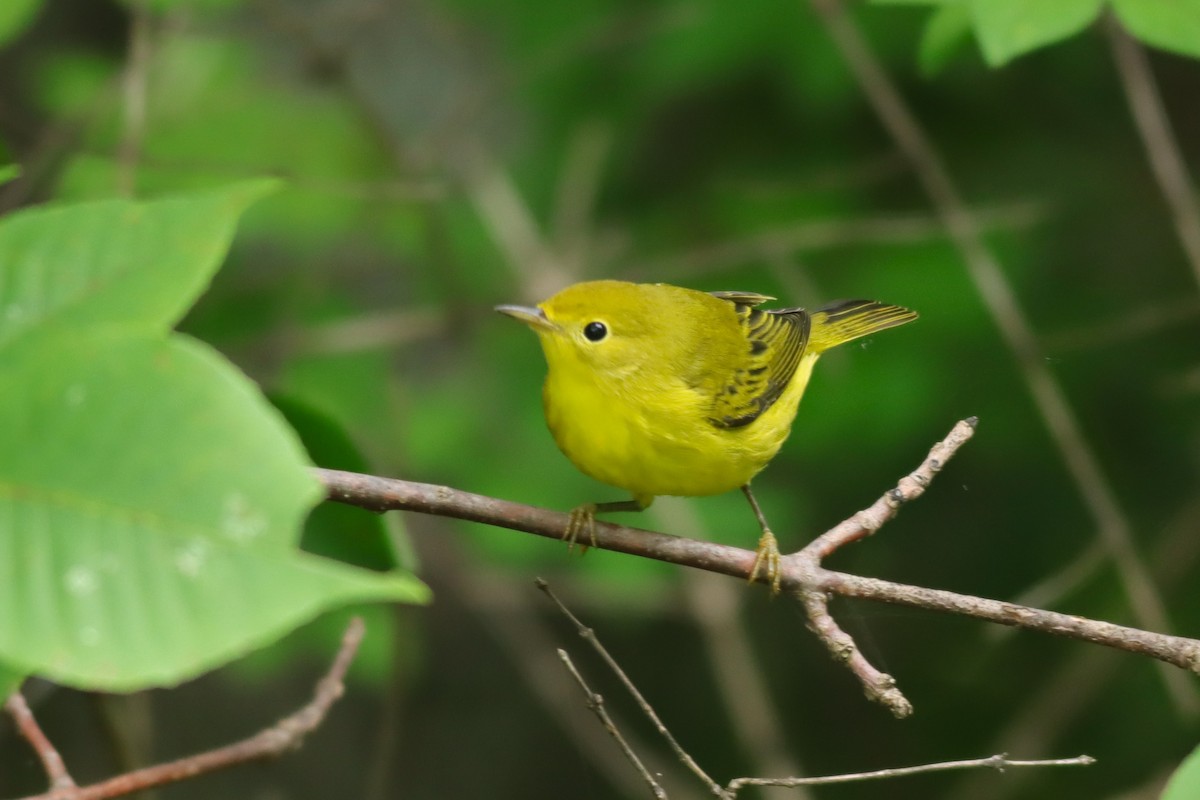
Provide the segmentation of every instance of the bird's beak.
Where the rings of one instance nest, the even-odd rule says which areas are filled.
[[[523,323],[537,330],[554,331],[559,329],[558,325],[549,320],[541,308],[512,305],[501,305],[494,307],[496,311],[514,318]]]

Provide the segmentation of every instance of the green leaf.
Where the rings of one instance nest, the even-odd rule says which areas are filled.
[[[24,31],[32,21],[36,13],[42,4],[42,0],[5,0],[0,5],[0,47],[12,41]]]
[[[0,165],[0,186],[20,176],[20,166],[14,163]]]
[[[179,682],[274,639],[326,609],[349,602],[386,599],[421,602],[428,593],[412,576],[360,570],[296,551],[301,519],[321,496],[297,439],[249,381],[209,348],[185,337],[151,338],[113,326],[27,337],[1,354],[0,430],[8,432],[4,458],[0,460],[0,660],[65,683],[111,691]]]
[[[928,76],[938,73],[970,37],[971,29],[969,10],[964,2],[948,2],[941,5],[930,17],[923,32],[919,48],[919,63],[923,73]]]
[[[1200,0],[1113,0],[1113,9],[1122,24],[1136,37],[1149,45],[1191,57],[1200,57]]]
[[[253,384],[209,347],[167,331],[204,287],[223,256],[241,210],[271,184],[261,182],[145,203],[118,200],[34,209],[0,221],[0,409],[0,430],[5,431],[4,459],[0,459],[0,663],[83,687],[123,690],[178,682],[263,645],[327,609],[352,602],[385,600],[425,601],[428,590],[408,573],[363,570],[298,551],[301,522],[322,495],[296,436]]]
[[[219,190],[147,202],[108,200],[72,205],[50,205],[24,210],[0,221],[0,347],[44,325],[114,323],[160,332],[174,324],[202,292],[219,265],[232,238],[239,215],[253,201],[275,186],[277,182],[258,180]]]
[[[1200,747],[1197,747],[1182,763],[1170,779],[1160,800],[1193,800],[1200,796]]]
[[[1104,0],[1005,0],[968,0],[973,25],[986,61],[992,66],[999,66],[1026,52],[1069,37],[1083,30],[1097,18],[1104,4]]]

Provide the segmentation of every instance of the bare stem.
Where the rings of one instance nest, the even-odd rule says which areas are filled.
[[[788,787],[855,782],[867,780],[887,779],[933,772],[967,769],[990,768],[1000,771],[1013,767],[1080,766],[1087,766],[1095,763],[1095,759],[1086,755],[1063,759],[1033,760],[1012,760],[1002,753],[985,758],[943,762],[916,766],[837,775],[805,778],[740,778],[730,782],[728,787],[734,794],[745,786],[777,786]]]
[[[306,736],[322,723],[332,705],[344,692],[344,678],[362,640],[365,630],[361,618],[354,618],[348,626],[333,664],[317,685],[312,700],[302,708],[249,738],[218,749],[123,774],[85,787],[76,787],[62,766],[62,761],[47,740],[41,745],[31,737],[31,730],[39,730],[30,713],[27,723],[22,721],[20,706],[28,715],[28,709],[18,693],[10,697],[5,707],[17,718],[23,734],[34,744],[52,782],[51,791],[22,800],[104,800],[183,780],[239,764],[276,757],[298,748]]]
[[[147,84],[151,57],[151,15],[144,2],[133,2],[130,8],[131,16],[128,57],[121,79],[121,87],[123,98],[123,122],[117,155],[118,171],[117,180],[119,193],[125,196],[135,195],[137,169],[146,129]]]
[[[5,703],[5,708],[13,718],[22,736],[27,740],[38,756],[49,779],[52,790],[73,789],[76,785],[69,773],[61,756],[40,727],[22,694],[18,691],[12,694]]]
[[[626,757],[634,766],[650,788],[654,796],[663,800],[667,799],[667,794],[650,773],[637,755],[623,737],[605,708],[603,697],[591,689],[576,668],[566,651],[560,648],[557,653],[561,662],[583,691],[589,708],[595,713],[606,731],[615,739]]]
[[[714,795],[721,796],[722,791],[720,787],[681,746],[633,682],[597,638],[593,630],[582,623],[553,592],[545,580],[538,578],[536,582],[537,588],[547,595],[558,608],[575,627],[580,636],[588,642],[631,695],[641,710],[667,742],[681,762],[703,782]]]
[[[1110,13],[1105,25],[1123,89],[1157,183],[1170,210],[1180,240],[1196,280],[1200,284],[1200,209],[1182,151],[1172,129],[1145,50]]]

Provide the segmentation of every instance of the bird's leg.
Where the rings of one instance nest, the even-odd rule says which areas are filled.
[[[569,513],[569,519],[562,538],[568,542],[568,550],[573,549],[579,538],[580,534],[585,534],[587,541],[581,545],[581,554],[586,552],[589,546],[596,546],[595,531],[595,514],[600,513],[627,511],[642,511],[647,507],[648,503],[643,503],[634,498],[626,501],[616,501],[600,503],[587,503],[576,507]]]
[[[759,578],[760,569],[762,569],[764,581],[769,585],[772,595],[779,595],[781,578],[780,567],[780,554],[776,538],[770,529],[749,484],[742,486],[742,490],[749,502],[761,527],[762,534],[759,540],[755,559],[749,575],[748,581],[752,583]]]

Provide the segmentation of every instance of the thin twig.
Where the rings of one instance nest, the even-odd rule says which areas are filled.
[[[563,261],[565,271],[573,277],[586,273],[594,237],[593,226],[596,204],[602,187],[603,169],[612,144],[612,134],[608,125],[598,121],[592,121],[582,125],[572,136],[565,161],[557,183],[553,217],[549,232],[555,250]]]
[[[743,777],[732,780],[723,788],[714,782],[680,746],[627,675],[599,641],[592,629],[584,625],[551,590],[545,580],[538,578],[534,584],[553,601],[560,611],[601,656],[607,665],[632,695],[643,712],[664,737],[689,769],[707,784],[711,793],[722,800],[734,800],[741,789],[747,786],[797,788],[805,786],[895,778],[918,774],[952,770],[990,768],[1002,771],[1010,767],[1053,766],[1079,766],[1095,764],[1095,758],[1083,755],[1074,758],[1039,760],[1012,760],[1005,753],[982,758],[829,776],[772,778]],[[589,707],[597,714],[606,730],[617,740],[626,756],[636,767],[658,797],[666,797],[660,786],[655,782],[608,716],[603,704],[603,698],[588,687],[565,651],[558,648],[559,658],[584,691]]]
[[[1132,308],[1122,309],[1086,323],[1053,333],[1043,337],[1044,347],[1056,358],[1073,351],[1109,351],[1115,346],[1155,336],[1164,335],[1170,328],[1194,325],[1200,317],[1200,297],[1186,296],[1139,304]]]
[[[1063,759],[1031,760],[1012,760],[1002,753],[984,758],[945,762],[916,766],[837,775],[805,778],[741,778],[731,781],[727,788],[734,793],[746,786],[798,786],[831,784],[893,778],[927,773],[953,770],[989,768],[1001,771],[1011,767],[1084,766],[1095,764],[1097,760],[1087,755]]]
[[[20,732],[37,754],[49,779],[52,790],[72,789],[77,786],[69,773],[61,756],[40,727],[22,694],[17,690],[6,701],[5,708],[13,718]]]
[[[122,103],[123,118],[117,156],[117,192],[125,197],[135,195],[137,170],[145,136],[146,120],[147,86],[151,53],[151,15],[144,2],[133,2],[130,9],[131,13],[128,57],[121,78]]]
[[[839,658],[845,658],[871,689],[872,696],[886,703],[895,713],[903,713],[907,705],[888,676],[873,671],[823,608],[825,594],[843,595],[958,614],[1077,639],[1145,655],[1200,674],[1200,641],[992,600],[824,570],[819,561],[838,548],[870,535],[895,515],[902,504],[921,495],[939,469],[972,436],[974,419],[958,423],[945,440],[936,445],[922,464],[869,507],[831,529],[801,551],[781,559],[781,586],[801,596],[823,640]],[[326,486],[328,499],[377,511],[408,510],[478,522],[560,540],[569,520],[566,514],[440,486],[317,468],[315,474]],[[748,578],[756,554],[744,549],[596,521],[594,546],[741,578]]]
[[[876,670],[863,656],[850,636],[840,629],[827,611],[828,594],[868,599],[975,617],[1006,625],[1026,627],[1144,654],[1200,674],[1200,641],[1149,632],[1085,618],[1005,602],[829,571],[820,567],[820,561],[839,548],[870,535],[895,516],[901,506],[920,496],[946,461],[972,434],[973,420],[960,423],[943,442],[936,444],[920,467],[869,507],[824,533],[791,559],[800,559],[801,597],[809,616],[810,626],[837,659],[844,662],[863,684],[869,697],[887,706],[898,717],[907,716],[912,710],[891,676]]]
[[[510,174],[503,168],[482,143],[477,141],[466,147],[460,165],[460,179],[477,213],[498,248],[504,255],[511,269],[519,276],[522,287],[536,298],[546,297],[569,283],[569,269],[545,239],[533,213],[518,190]]]
[[[929,214],[890,214],[885,216],[850,219],[807,220],[768,228],[730,239],[703,244],[690,249],[657,257],[640,258],[624,272],[652,275],[664,279],[676,276],[691,279],[751,260],[758,260],[769,254],[777,257],[873,243],[885,245],[919,244],[945,241],[945,226]],[[1045,208],[1035,203],[1018,203],[981,212],[980,225],[986,231],[1021,230],[1035,226],[1046,216]]]
[[[305,737],[322,723],[332,705],[344,692],[344,677],[357,652],[365,631],[361,617],[352,619],[345,632],[338,652],[330,668],[317,684],[312,700],[302,708],[249,738],[221,748],[131,772],[86,787],[65,786],[52,788],[50,792],[24,798],[22,800],[104,800],[183,780],[239,764],[276,757],[299,747]],[[47,772],[53,781],[59,780],[47,764]],[[48,763],[42,749],[38,748],[44,763]],[[11,714],[13,701],[11,697],[8,704]],[[22,727],[22,732],[29,738],[28,732]]]
[[[538,577],[534,584],[553,601],[560,611],[575,627],[580,636],[586,640],[625,687],[645,715],[667,742],[681,762],[716,794],[721,795],[721,788],[680,745],[636,686],[597,638],[593,630],[582,623],[553,592],[545,580]]]
[[[465,548],[443,546],[431,549],[421,561],[431,574],[441,575],[451,602],[463,602],[469,611],[479,615],[482,626],[507,655],[531,694],[541,705],[545,713],[559,725],[565,738],[599,775],[611,783],[608,792],[617,797],[636,797],[644,790],[641,781],[626,769],[625,761],[612,747],[606,736],[587,720],[582,720],[570,706],[578,691],[568,675],[559,671],[553,655],[556,633],[551,624],[533,606],[541,598],[531,598],[525,587],[517,585],[491,568],[474,562]],[[648,748],[638,738],[636,729],[623,735],[635,751],[643,752]]]
[[[1198,284],[1200,284],[1200,209],[1186,163],[1172,130],[1145,50],[1110,13],[1106,15],[1105,25],[1123,89],[1157,183],[1170,210],[1177,233]]]
[[[962,259],[970,277],[1020,367],[1033,398],[1066,467],[1096,523],[1098,536],[1112,559],[1137,620],[1148,629],[1169,630],[1167,610],[1134,543],[1131,528],[1097,456],[1089,444],[1058,380],[1048,367],[1037,340],[998,261],[984,241],[977,218],[962,197],[936,147],[871,50],[862,33],[846,13],[841,0],[809,0],[883,125],[907,159]],[[1162,670],[1163,678],[1177,706],[1190,713],[1200,710],[1200,699],[1193,685],[1171,670]]]
[[[766,674],[756,658],[752,633],[741,613],[750,596],[742,585],[704,572],[687,570],[681,582],[688,618],[694,621],[710,665],[714,682],[729,722],[732,737],[752,761],[753,773],[763,775],[797,775],[808,774],[799,761],[798,753],[788,744],[782,717],[786,712],[773,697]],[[711,539],[710,532],[692,504],[676,498],[661,498],[646,512],[667,529]],[[763,793],[763,800],[812,800],[811,794],[802,788]]]
[[[667,796],[665,790],[658,784],[637,755],[625,740],[613,722],[604,705],[603,697],[591,689],[576,668],[566,651],[560,648],[557,653],[568,672],[576,681],[585,694],[587,705],[598,717],[606,731],[615,739],[628,760],[632,763],[650,788],[655,797],[665,800]]]
[[[836,574],[825,571],[820,565],[822,560],[841,547],[871,535],[896,515],[902,505],[919,497],[948,460],[973,434],[977,421],[973,418],[957,424],[944,440],[933,447],[927,457],[915,471],[901,480],[896,488],[884,494],[871,507],[859,512],[818,537],[793,558],[799,559],[799,570],[805,575],[800,596],[809,619],[809,627],[827,647],[836,660],[843,662],[861,681],[869,698],[887,706],[897,718],[902,718],[912,714],[912,706],[899,690],[892,676],[877,670],[863,655],[852,638],[839,627],[828,611],[829,578]],[[842,584],[842,593],[853,595],[852,580]]]

